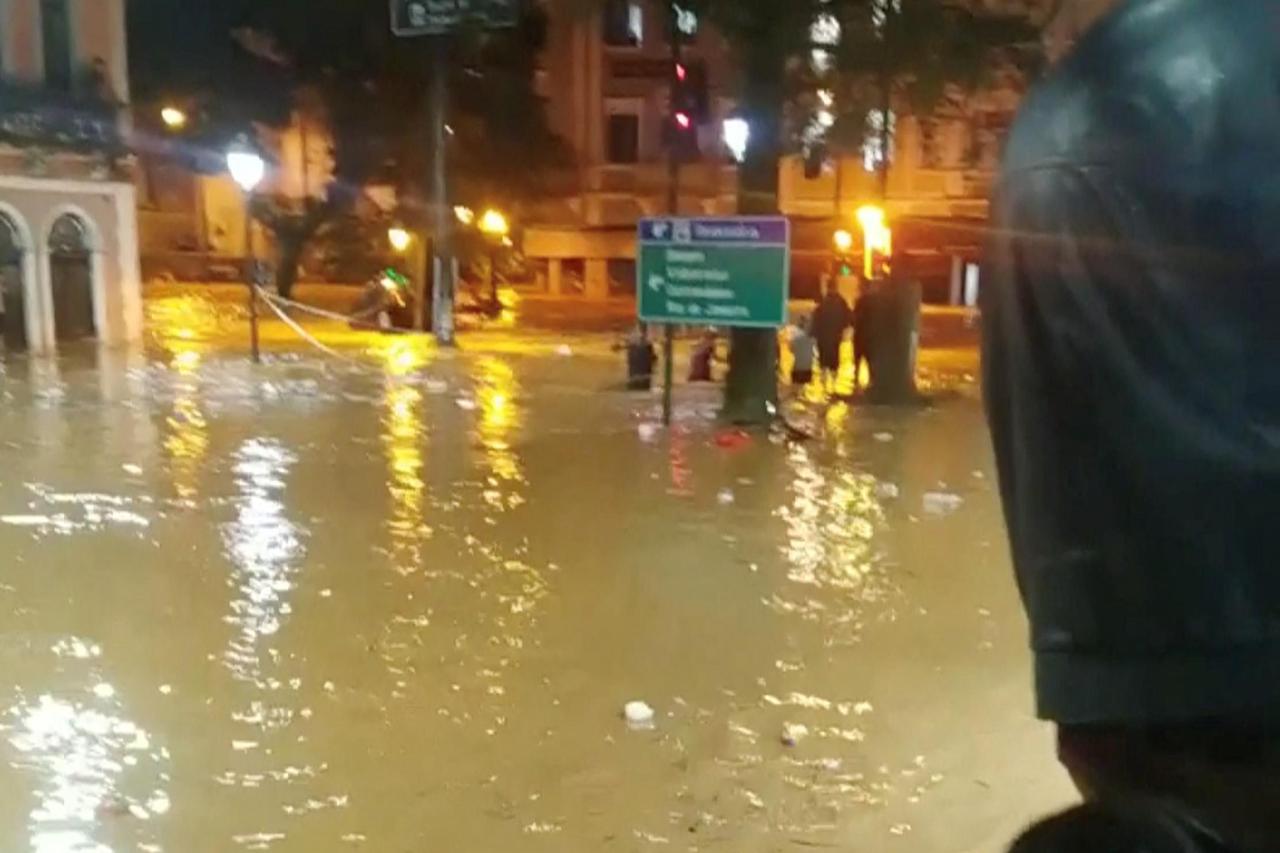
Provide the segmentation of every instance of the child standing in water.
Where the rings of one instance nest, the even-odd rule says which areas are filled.
[[[816,352],[816,342],[810,330],[811,322],[809,316],[801,316],[790,326],[790,343],[793,359],[791,378],[792,385],[798,389],[808,386],[812,382]]]
[[[691,358],[689,376],[689,382],[713,382],[712,368],[716,357],[717,337],[714,329],[708,329],[703,334],[699,342],[694,348]]]

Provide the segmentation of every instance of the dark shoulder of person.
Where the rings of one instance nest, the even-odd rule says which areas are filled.
[[[1133,853],[1237,853],[1191,821],[1172,811],[1154,808],[1127,808],[1091,803],[1079,806],[1045,820],[1028,829],[1010,848],[1009,853]]]

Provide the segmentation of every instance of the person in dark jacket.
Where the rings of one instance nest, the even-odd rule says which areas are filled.
[[[824,296],[812,315],[812,332],[816,341],[825,391],[831,393],[835,392],[841,363],[841,351],[846,330],[850,327],[852,318],[850,308],[834,283],[828,283]]]
[[[1280,181],[1280,4],[1273,0],[1125,0],[1094,24],[1025,104],[1011,134],[996,191],[983,297],[985,391],[1015,569],[1030,620],[1039,713],[1059,726],[1061,755],[1083,792],[1095,798],[1151,798],[1175,802],[1243,850],[1280,850],[1280,570],[1275,563],[1280,505]]]
[[[871,283],[864,280],[860,285],[851,314],[853,353],[854,385],[855,392],[861,388],[862,365],[869,362],[871,337]]]

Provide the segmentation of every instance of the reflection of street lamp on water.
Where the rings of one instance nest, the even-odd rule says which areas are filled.
[[[479,221],[478,226],[479,230],[489,238],[488,247],[488,260],[487,271],[490,299],[490,310],[495,317],[499,313],[500,307],[495,270],[495,245],[499,243],[506,245],[509,241],[510,226],[506,217],[500,212],[494,209],[487,209]]]
[[[265,161],[242,140],[235,144],[227,154],[227,166],[233,180],[243,190],[245,217],[245,248],[246,262],[245,277],[249,292],[252,355],[255,363],[260,362],[260,349],[258,328],[256,266],[253,250],[252,215],[251,210],[254,191],[265,175]]]

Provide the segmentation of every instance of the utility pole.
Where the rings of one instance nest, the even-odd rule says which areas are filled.
[[[671,59],[668,124],[670,128],[668,150],[668,182],[667,211],[674,216],[679,216],[680,176],[680,133],[685,130],[678,119],[681,106],[679,102],[685,73],[682,63],[682,37],[678,15],[673,3],[666,0],[666,7]],[[672,423],[674,368],[674,325],[669,323],[664,326],[663,351],[664,378],[663,393],[663,423],[668,426]]]
[[[432,173],[435,233],[433,243],[435,259],[432,294],[432,323],[437,342],[448,347],[454,345],[454,286],[452,248],[450,236],[452,213],[449,203],[447,169],[449,34],[439,34],[432,39],[433,69],[433,100],[432,110],[434,159]]]

